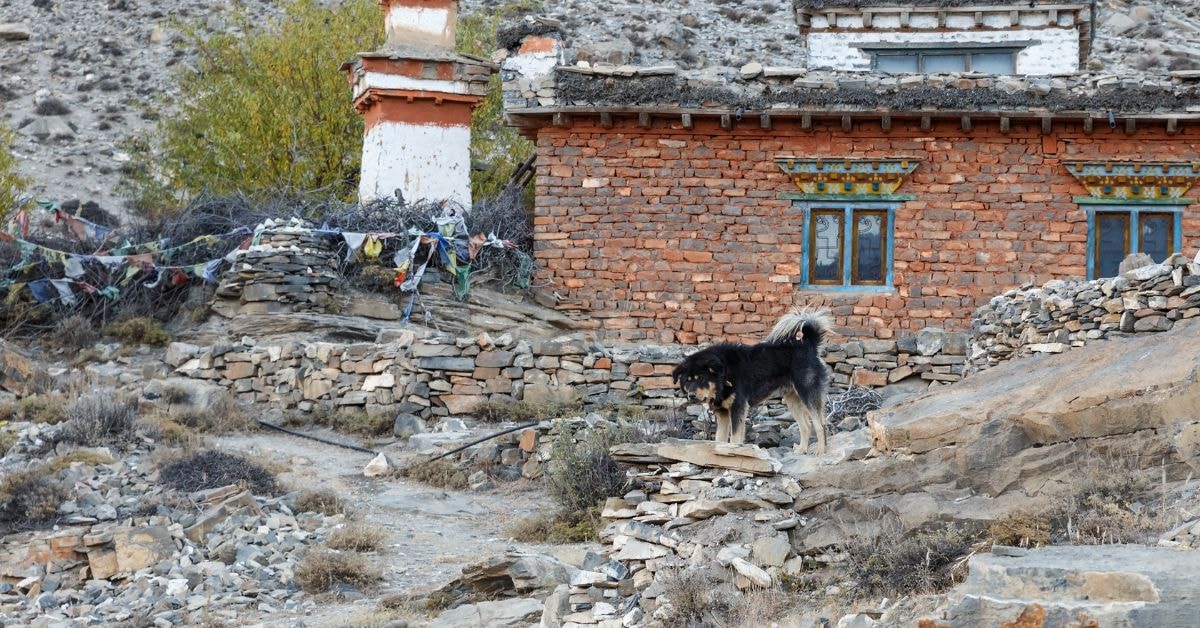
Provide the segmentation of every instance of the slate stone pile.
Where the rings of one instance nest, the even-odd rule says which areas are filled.
[[[238,252],[232,267],[223,276],[212,306],[215,311],[229,318],[237,314],[267,314],[297,312],[325,312],[333,307],[339,268],[335,239],[312,231],[311,225],[295,219],[286,222],[269,220],[259,227],[260,231],[250,248]]]
[[[1039,287],[1027,285],[994,298],[975,312],[975,336],[970,359],[972,369],[982,369],[1019,356],[1040,353],[1060,353],[1095,340],[1129,334],[1170,330],[1176,321],[1200,316],[1200,255],[1194,260],[1178,254],[1161,263],[1131,269],[1114,278],[1091,280],[1056,280]]]
[[[242,483],[194,493],[177,493],[160,485],[146,449],[138,449],[114,460],[107,448],[82,449],[100,463],[78,460],[59,472],[72,497],[60,505],[55,528],[10,534],[0,539],[0,616],[21,625],[73,626],[135,623],[159,626],[197,625],[206,621],[233,623],[248,611],[303,610],[316,607],[294,581],[294,570],[306,549],[323,541],[345,521],[345,516],[295,512],[295,495],[255,496]],[[56,426],[33,424],[21,430],[18,441],[0,461],[0,477],[39,462],[55,449]]]

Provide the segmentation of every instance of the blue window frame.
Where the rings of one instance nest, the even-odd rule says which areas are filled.
[[[1112,205],[1084,206],[1088,219],[1087,264],[1087,278],[1091,279],[1116,276],[1120,262],[1131,253],[1142,252],[1149,254],[1155,262],[1160,262],[1182,249],[1182,216],[1185,205]]]
[[[800,285],[806,289],[836,291],[870,291],[889,292],[893,290],[894,240],[894,217],[898,203],[859,201],[794,202],[803,212],[803,237]]]

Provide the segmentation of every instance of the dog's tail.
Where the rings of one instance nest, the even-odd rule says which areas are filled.
[[[806,307],[795,307],[780,318],[766,338],[765,342],[781,343],[794,342],[798,335],[805,341],[816,347],[821,343],[825,333],[833,326],[828,310],[812,310]]]

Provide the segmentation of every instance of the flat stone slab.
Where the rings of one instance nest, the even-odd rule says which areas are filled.
[[[1097,621],[1100,626],[1194,626],[1200,616],[1200,550],[1183,550],[1135,545],[1106,545],[1102,546],[1059,546],[1032,550],[1021,557],[981,554],[970,558],[968,580],[951,592],[947,618],[952,626],[997,626],[1014,621],[1024,613],[1026,619],[1040,619],[1045,626],[1063,626],[1080,621],[1081,616]]]

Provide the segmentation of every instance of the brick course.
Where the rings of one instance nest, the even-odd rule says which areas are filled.
[[[778,120],[774,130],[760,130],[756,117],[725,131],[714,121],[698,119],[691,131],[662,118],[645,130],[628,121],[608,130],[578,116],[573,127],[537,129],[538,171],[534,221],[539,280],[593,313],[606,340],[694,343],[724,339],[756,341],[783,310],[794,304],[831,307],[842,335],[885,338],[911,335],[928,326],[967,330],[972,309],[1009,288],[1086,274],[1087,217],[1073,198],[1088,193],[1062,166],[1063,160],[1188,161],[1200,159],[1200,129],[1186,127],[1172,137],[1161,128],[1145,128],[1132,135],[1100,125],[1089,136],[1079,124],[1056,123],[1053,134],[1043,137],[1038,126],[1013,123],[1009,133],[1000,133],[997,123],[977,122],[972,132],[963,132],[957,123],[936,121],[928,132],[899,122],[887,133],[876,123],[856,122],[852,133],[818,122],[807,132],[796,121]],[[887,293],[832,293],[807,290],[798,285],[802,247],[802,210],[776,195],[799,191],[772,159],[786,155],[859,159],[912,157],[921,163],[899,191],[918,197],[899,206],[895,214],[894,291]],[[1200,215],[1192,205],[1183,220],[1184,252],[1200,245]]]

